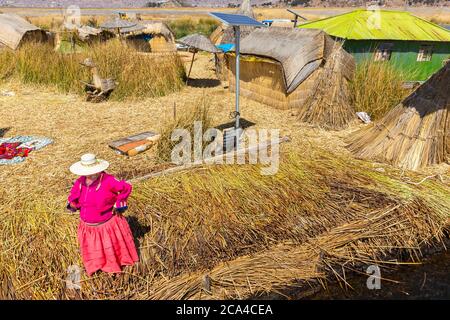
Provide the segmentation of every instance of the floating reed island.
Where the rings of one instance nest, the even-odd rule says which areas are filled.
[[[282,289],[290,285],[299,286],[336,277],[344,282],[346,272],[367,264],[402,261],[419,261],[423,247],[440,241],[444,236],[444,229],[450,212],[449,185],[437,179],[428,179],[419,184],[404,181],[399,171],[385,167],[382,172],[368,163],[336,155],[315,147],[301,154],[283,151],[279,172],[273,176],[262,176],[258,166],[222,166],[206,167],[136,183],[127,216],[138,243],[140,262],[117,276],[101,273],[89,278],[82,273],[81,290],[68,289],[65,282],[69,265],[81,265],[76,239],[77,217],[61,214],[62,207],[54,199],[30,198],[27,202],[19,201],[5,203],[1,211],[0,242],[2,246],[0,260],[0,298],[53,299],[190,299],[247,298]],[[420,181],[421,176],[412,176],[413,181]]]
[[[112,162],[111,173],[126,179],[155,172],[157,167],[167,168],[174,142],[170,138],[174,128],[184,128],[193,133],[195,120],[202,120],[204,128],[218,126],[227,115],[232,95],[219,88],[184,87],[185,71],[178,55],[154,55],[133,50],[114,39],[79,53],[63,54],[44,44],[25,43],[15,51],[5,50],[0,53],[0,79],[12,80],[11,85],[37,84],[31,94],[17,90],[17,95],[1,97],[0,119],[3,133],[54,135],[55,143],[23,164],[0,171],[2,182],[0,189],[0,299],[248,299],[290,288],[301,290],[336,279],[345,282],[349,272],[360,272],[371,264],[385,265],[419,261],[428,246],[440,246],[448,236],[450,205],[448,174],[424,175],[371,161],[380,159],[411,168],[448,160],[448,65],[379,122],[354,135],[350,129],[337,133],[316,128],[341,129],[349,126],[357,107],[366,101],[367,112],[379,120],[390,101],[401,101],[390,81],[388,72],[381,74],[371,92],[372,73],[357,72],[353,77],[354,61],[322,31],[306,30],[278,31],[287,38],[307,38],[308,45],[293,51],[314,49],[305,63],[287,68],[290,52],[273,47],[275,55],[262,54],[269,47],[262,41],[243,56],[243,95],[243,116],[257,128],[279,128],[292,137],[291,143],[281,145],[279,170],[275,175],[261,176],[261,165],[200,166],[172,174],[134,182],[127,217],[139,251],[140,262],[117,275],[99,272],[88,278],[82,270],[77,290],[68,279],[70,271],[82,265],[77,238],[78,215],[65,214],[66,198],[74,177],[68,176],[68,168],[73,159],[89,150]],[[106,102],[93,107],[76,96],[59,93],[82,93],[80,81],[90,75],[79,63],[90,56],[97,64],[102,77],[115,78],[119,84],[110,98],[121,102]],[[128,134],[154,128],[162,136],[154,150],[127,159],[110,151],[107,143]],[[356,159],[345,149],[342,136],[355,135],[350,150],[372,160]],[[196,77],[208,75],[209,64],[203,64],[196,73]],[[207,108],[188,109],[199,102],[216,109],[211,113]],[[266,30],[256,30],[254,35],[267,40]],[[384,101],[382,107],[369,108],[372,101]],[[393,89],[389,94],[381,89],[387,82]],[[359,75],[366,81],[360,85],[354,81]],[[291,107],[298,109],[298,117],[292,117]],[[199,60],[211,61],[207,56],[198,55]],[[149,99],[136,102],[127,97]],[[298,103],[307,93],[312,97]],[[292,89],[292,101],[285,96]],[[211,103],[205,101],[204,96],[212,97]],[[232,74],[232,58],[228,66]]]

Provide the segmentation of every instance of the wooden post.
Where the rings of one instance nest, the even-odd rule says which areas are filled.
[[[72,53],[75,53],[75,41],[73,33],[70,33],[70,40]]]
[[[189,71],[187,77],[186,84],[187,86],[188,82],[191,72],[195,57],[197,50],[195,50],[192,57],[192,61],[191,62]]]

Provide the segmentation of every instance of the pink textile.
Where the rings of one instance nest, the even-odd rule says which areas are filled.
[[[123,216],[113,215],[110,220],[102,224],[95,226],[89,225],[81,220],[78,229],[78,238],[80,245],[81,255],[87,274],[90,276],[95,272],[99,270],[106,272],[117,273],[121,273],[121,266],[132,265],[139,260],[134,241],[133,236],[127,221]]]
[[[112,216],[112,209],[127,207],[127,199],[132,190],[132,186],[128,183],[124,181],[118,181],[115,177],[104,172],[102,172],[99,178],[94,183],[87,187],[84,175],[76,180],[70,192],[68,199],[69,203],[77,209],[80,209],[80,217],[84,222],[91,223],[99,223],[109,220]]]

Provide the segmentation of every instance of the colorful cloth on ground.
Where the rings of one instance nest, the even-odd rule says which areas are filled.
[[[132,186],[125,181],[118,181],[115,177],[104,172],[102,172],[97,180],[89,186],[86,185],[86,177],[82,176],[76,180],[71,190],[67,201],[75,208],[80,210],[80,217],[84,222],[91,223],[100,223],[109,220],[113,215],[113,209],[116,208],[120,210],[127,207],[127,200],[132,190]]]
[[[105,272],[120,273],[122,266],[128,265],[132,265],[139,260],[132,233],[126,219],[122,216],[114,215],[111,219],[97,226],[92,226],[87,224],[81,219],[78,229],[78,240],[80,244],[80,249],[83,263],[87,273],[90,277],[96,271],[101,270]]]
[[[0,159],[5,159],[9,160],[14,158],[17,157],[27,157],[29,152],[32,150],[29,148],[18,147],[22,144],[19,142],[15,142],[17,143],[4,143],[0,144]]]
[[[18,137],[6,138],[0,138],[0,145],[7,144],[14,144],[19,143],[18,148],[29,149],[28,153],[24,156],[20,156],[20,154],[14,157],[9,159],[5,157],[3,158],[0,157],[0,165],[13,164],[23,162],[30,151],[42,149],[44,147],[52,143],[53,140],[45,137],[27,136],[16,136]]]

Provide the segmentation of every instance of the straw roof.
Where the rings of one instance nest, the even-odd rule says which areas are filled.
[[[126,20],[120,19],[113,19],[115,20],[111,20],[107,21],[100,25],[101,28],[104,29],[112,29],[131,28],[137,26],[137,23]]]
[[[188,46],[197,50],[204,51],[212,53],[217,53],[221,52],[211,41],[210,39],[203,35],[199,34],[193,34],[184,37],[176,41],[178,42],[187,46]]]
[[[142,30],[142,33],[155,34],[164,36],[165,39],[169,41],[174,41],[175,37],[172,31],[167,24],[162,22],[156,21],[143,20],[138,22],[146,28]]]
[[[229,27],[223,28],[222,26],[223,30],[223,35],[221,39],[220,44],[224,44],[233,43],[235,42],[235,38],[234,31],[233,27]],[[240,35],[241,39],[247,37],[250,33],[256,29],[255,27],[247,26],[243,26],[241,27],[240,28]]]
[[[240,78],[242,95],[273,107],[283,109],[290,109],[297,113],[299,121],[304,122],[327,129],[339,130],[346,128],[351,121],[356,118],[354,109],[351,103],[349,82],[352,78],[355,67],[355,62],[353,57],[343,49],[340,43],[334,41],[322,31],[316,30],[285,28],[262,28],[252,31],[241,43],[241,69]],[[235,74],[236,67],[232,54],[225,54],[226,60],[226,68]],[[230,77],[230,90],[233,90],[234,77]]]
[[[145,26],[139,25],[141,24],[137,24],[135,25],[130,27],[120,28],[120,33],[124,34],[127,33],[131,33],[135,34],[138,33],[138,34],[143,32],[144,29],[145,31]]]
[[[31,36],[39,34],[41,36],[46,33],[39,28],[33,25],[21,17],[17,15],[13,14],[0,14],[0,43],[14,50],[17,49],[20,43],[25,36]]]
[[[79,37],[83,40],[85,40],[91,37],[95,37],[100,35],[103,31],[102,29],[96,28],[89,26],[85,25],[83,26],[77,28],[77,29]]]
[[[134,35],[145,34],[160,35],[164,37],[166,41],[173,42],[175,41],[175,37],[172,31],[168,26],[168,25],[162,22],[156,21],[144,20],[140,20],[135,22],[136,24],[133,26],[121,29],[120,32],[123,33],[133,33]]]
[[[381,120],[359,131],[350,140],[349,148],[357,157],[385,161],[406,169],[416,170],[424,167],[449,161],[450,157],[450,95],[449,91],[450,75],[450,62],[441,69],[402,102],[393,109]]]
[[[260,28],[255,30],[242,40],[240,51],[243,54],[260,56],[270,58],[280,62],[283,68],[284,78],[286,86],[286,92],[290,93],[296,89],[305,79],[320,67],[326,57],[330,54],[333,40],[322,31],[318,30],[275,28]]]
[[[300,121],[312,124],[326,129],[339,130],[346,128],[356,117],[355,110],[351,102],[351,97],[349,82],[352,79],[355,68],[355,62],[353,56],[345,51],[342,47],[341,43],[335,42],[333,50],[327,59],[314,84],[311,94],[305,102],[303,107],[299,109],[298,117]]]

